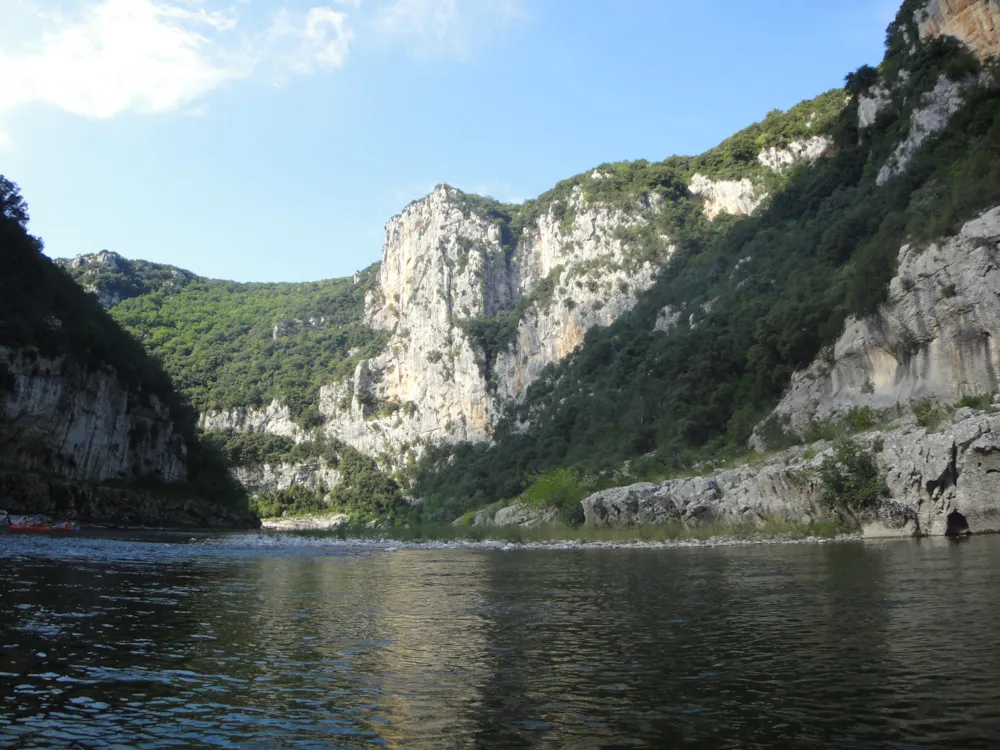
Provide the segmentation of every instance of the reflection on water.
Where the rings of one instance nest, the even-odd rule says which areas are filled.
[[[50,540],[0,536],[0,747],[157,747],[203,745],[222,747],[672,747],[997,747],[1000,742],[1000,590],[1000,538],[975,538],[963,544],[940,541],[676,550],[559,551],[381,550],[320,546],[291,549],[254,546],[252,536],[217,544],[74,539]]]

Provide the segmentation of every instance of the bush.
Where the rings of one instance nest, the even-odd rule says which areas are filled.
[[[822,483],[821,503],[832,509],[844,509],[854,512],[873,507],[880,499],[888,497],[889,491],[884,476],[879,470],[875,455],[882,447],[878,441],[869,449],[853,439],[845,438],[835,443],[833,455],[826,457],[819,468],[819,476]]]
[[[287,515],[301,515],[325,511],[329,508],[323,501],[323,497],[321,493],[302,485],[294,485],[283,490],[267,491],[260,493],[250,501],[250,510],[261,518],[272,518]]]
[[[966,396],[959,401],[957,405],[958,408],[970,408],[982,411],[988,410],[993,404],[993,393],[982,394]]]
[[[934,400],[930,398],[925,398],[913,402],[911,407],[918,425],[930,431],[936,429],[946,416],[946,411],[938,406]]]
[[[583,511],[580,503],[587,493],[580,481],[578,474],[572,470],[563,468],[554,470],[537,476],[520,497],[521,502],[535,508],[557,508],[560,512],[560,520],[566,523],[581,523],[583,519]]]

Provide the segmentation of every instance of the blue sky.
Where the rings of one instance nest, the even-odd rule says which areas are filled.
[[[344,276],[380,258],[384,221],[440,181],[513,202],[535,196],[559,181],[603,162],[701,152],[768,113],[842,84],[845,73],[880,60],[885,27],[895,13],[896,2],[880,0],[460,0],[0,0],[0,173],[19,183],[32,211],[32,231],[42,237],[52,257],[108,249],[133,257],[178,265],[203,275],[245,281],[297,281]]]

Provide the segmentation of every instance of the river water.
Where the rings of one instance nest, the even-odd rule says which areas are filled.
[[[230,747],[261,748],[406,747],[979,748],[1000,748],[1000,538],[687,549],[551,551],[351,547],[317,539],[265,543],[253,535],[193,538],[186,536],[47,539],[0,535],[0,747]]]

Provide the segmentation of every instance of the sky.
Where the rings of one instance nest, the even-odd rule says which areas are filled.
[[[31,210],[31,231],[42,238],[52,258],[110,249],[125,256],[181,266],[201,275],[243,281],[307,281],[348,275],[380,259],[386,220],[442,182],[514,203],[536,196],[560,181],[604,162],[700,153],[776,108],[784,109],[842,84],[846,73],[881,59],[885,28],[896,12],[894,0],[365,0],[0,0],[0,174],[19,184]]]

